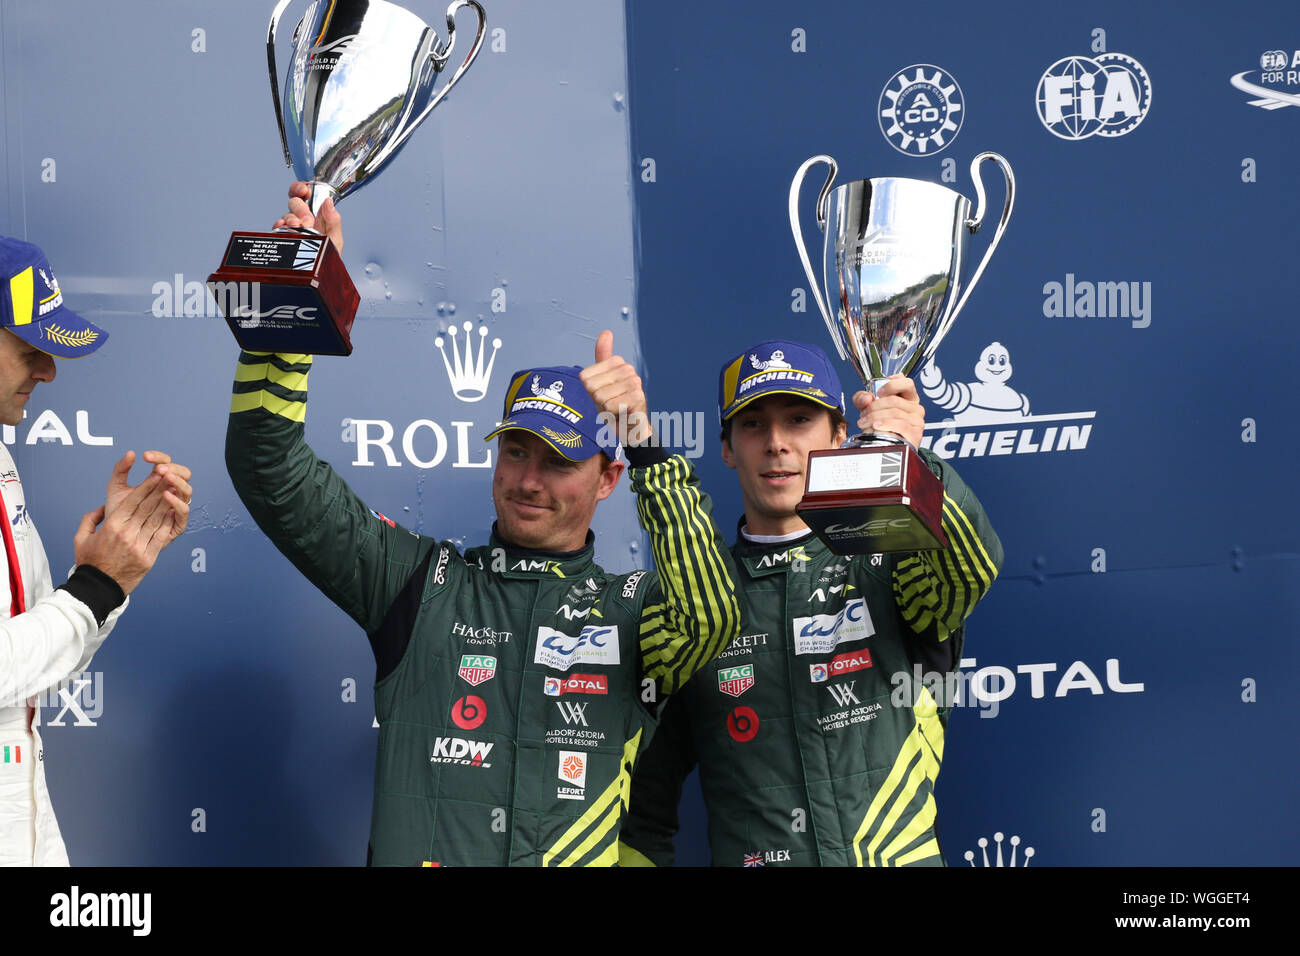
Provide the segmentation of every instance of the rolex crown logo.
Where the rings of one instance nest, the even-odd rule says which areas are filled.
[[[1009,862],[1004,863],[1003,852],[1004,833],[998,832],[993,835],[996,845],[996,861],[991,863],[988,854],[988,838],[982,837],[978,840],[978,844],[981,849],[983,867],[1001,867],[1006,866],[1013,867],[1017,866],[1024,867],[1029,865],[1029,860],[1033,857],[1035,852],[1033,847],[1025,847],[1023,851],[1023,858],[1019,865],[1016,861],[1017,850],[1022,839],[1017,835],[1012,835],[1009,842],[1011,847]],[[977,867],[975,851],[967,850],[963,856],[970,866]]]
[[[448,358],[443,336],[439,335],[435,340],[435,344],[441,352],[454,396],[464,402],[471,403],[480,401],[487,393],[496,354],[503,342],[498,338],[492,338],[493,353],[485,359],[487,330],[486,326],[479,326],[478,331],[480,345],[476,356],[472,338],[473,324],[466,320],[462,327],[465,334],[463,355],[457,341],[457,328],[453,323],[446,332],[451,341],[452,357]]]

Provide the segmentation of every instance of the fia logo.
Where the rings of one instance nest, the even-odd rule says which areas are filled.
[[[454,396],[462,402],[475,403],[485,397],[489,389],[491,375],[497,352],[503,344],[500,338],[492,338],[493,353],[485,359],[487,328],[479,325],[479,348],[475,354],[471,334],[473,327],[467,320],[462,327],[465,334],[464,351],[463,356],[458,345],[456,325],[451,325],[447,333],[452,348],[452,358],[448,358],[442,335],[435,338],[435,345],[441,353]]]
[[[922,392],[930,402],[949,415],[943,420],[925,425],[926,432],[939,431],[940,435],[928,434],[922,439],[922,447],[929,448],[944,459],[1085,449],[1090,436],[1095,411],[1031,415],[1029,397],[1008,385],[1013,369],[1006,347],[995,341],[984,350],[974,368],[976,382],[948,382],[939,367],[932,362],[921,371],[919,378]],[[1062,424],[1071,421],[1088,423],[1072,425]],[[971,426],[983,427],[979,430],[963,430]],[[992,429],[985,426],[1015,426]]]
[[[1120,53],[1103,53],[1096,57],[1068,56],[1053,63],[1041,77],[1037,87],[1036,102],[1040,120],[1052,134],[1066,140],[1081,140],[1092,136],[1117,137],[1132,131],[1142,122],[1151,107],[1152,89],[1150,78],[1143,66],[1133,57]]]
[[[1300,106],[1300,49],[1289,55],[1284,50],[1270,50],[1260,55],[1257,83],[1248,79],[1254,71],[1245,71],[1230,77],[1230,85],[1255,98],[1248,101],[1249,105],[1271,111],[1291,106]]]
[[[882,90],[879,102],[879,122],[882,132],[894,148],[907,155],[922,156],[940,152],[956,138],[964,118],[964,97],[956,80],[942,69],[930,64],[914,64],[896,73]]]

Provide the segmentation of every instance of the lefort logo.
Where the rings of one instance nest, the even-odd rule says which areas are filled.
[[[1120,53],[1102,53],[1095,57],[1069,56],[1060,59],[1047,68],[1037,84],[1036,104],[1040,120],[1052,134],[1062,139],[1076,141],[1095,136],[1110,138],[1125,135],[1139,126],[1150,110],[1152,99],[1152,83],[1144,67],[1133,57]]]
[[[1247,103],[1252,106],[1271,111],[1291,106],[1300,106],[1300,49],[1288,54],[1285,50],[1276,49],[1263,52],[1259,59],[1259,69],[1240,72],[1230,78],[1231,85],[1252,97]]]
[[[921,371],[918,381],[925,396],[946,418],[926,425],[922,445],[945,459],[1049,452],[1086,449],[1091,433],[1095,410],[1031,415],[1029,397],[1009,385],[1013,369],[1008,350],[996,341],[985,348],[974,368],[975,382],[951,382],[933,361]]]

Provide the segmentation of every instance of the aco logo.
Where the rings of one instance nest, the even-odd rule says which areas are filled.
[[[912,156],[932,155],[945,149],[960,131],[964,116],[964,98],[955,78],[932,64],[913,64],[896,73],[885,86],[880,96],[878,115],[880,127],[887,140],[899,151]]]
[[[727,715],[726,722],[728,732],[733,739],[742,743],[753,740],[758,732],[760,723],[758,715],[752,708],[745,706],[740,706],[735,708]]]

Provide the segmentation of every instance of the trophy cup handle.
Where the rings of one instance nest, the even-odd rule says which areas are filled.
[[[476,37],[466,57],[447,82],[433,97],[420,114],[413,121],[409,120],[409,111],[400,121],[401,132],[389,141],[387,145],[369,160],[361,172],[362,176],[369,175],[378,170],[401,146],[448,93],[475,59],[481,47],[485,32],[486,22],[485,12],[478,0],[454,0],[447,9],[446,18],[448,33],[446,45],[440,50],[436,48],[430,51],[429,58],[436,72],[441,72],[447,61],[455,42],[455,15],[463,7],[473,7],[478,19]]]
[[[279,0],[271,16],[268,28],[267,49],[269,76],[277,127],[280,133],[286,166],[291,167],[292,161],[285,129],[278,87],[275,47],[278,23],[285,9],[292,0]]]
[[[970,170],[976,191],[977,203],[974,217],[966,221],[966,226],[972,234],[979,230],[986,212],[986,195],[979,171],[982,162],[992,161],[997,163],[1005,178],[1006,192],[1004,207],[993,238],[960,299],[952,310],[944,319],[929,342],[917,366],[922,368],[930,361],[972,292],[998,245],[1006,229],[1015,199],[1015,178],[1009,163],[998,153],[988,151],[978,154],[972,161]]]
[[[799,167],[791,184],[789,195],[789,218],[797,250],[807,276],[815,301],[819,308],[841,359],[847,361],[849,357],[845,347],[842,333],[833,320],[819,282],[814,272],[802,235],[799,213],[799,199],[801,187],[808,172],[816,165],[824,162],[829,168],[826,180],[819,194],[816,207],[816,216],[819,227],[824,233],[825,228],[828,196],[838,171],[838,165],[832,157],[822,154],[808,159]]]

